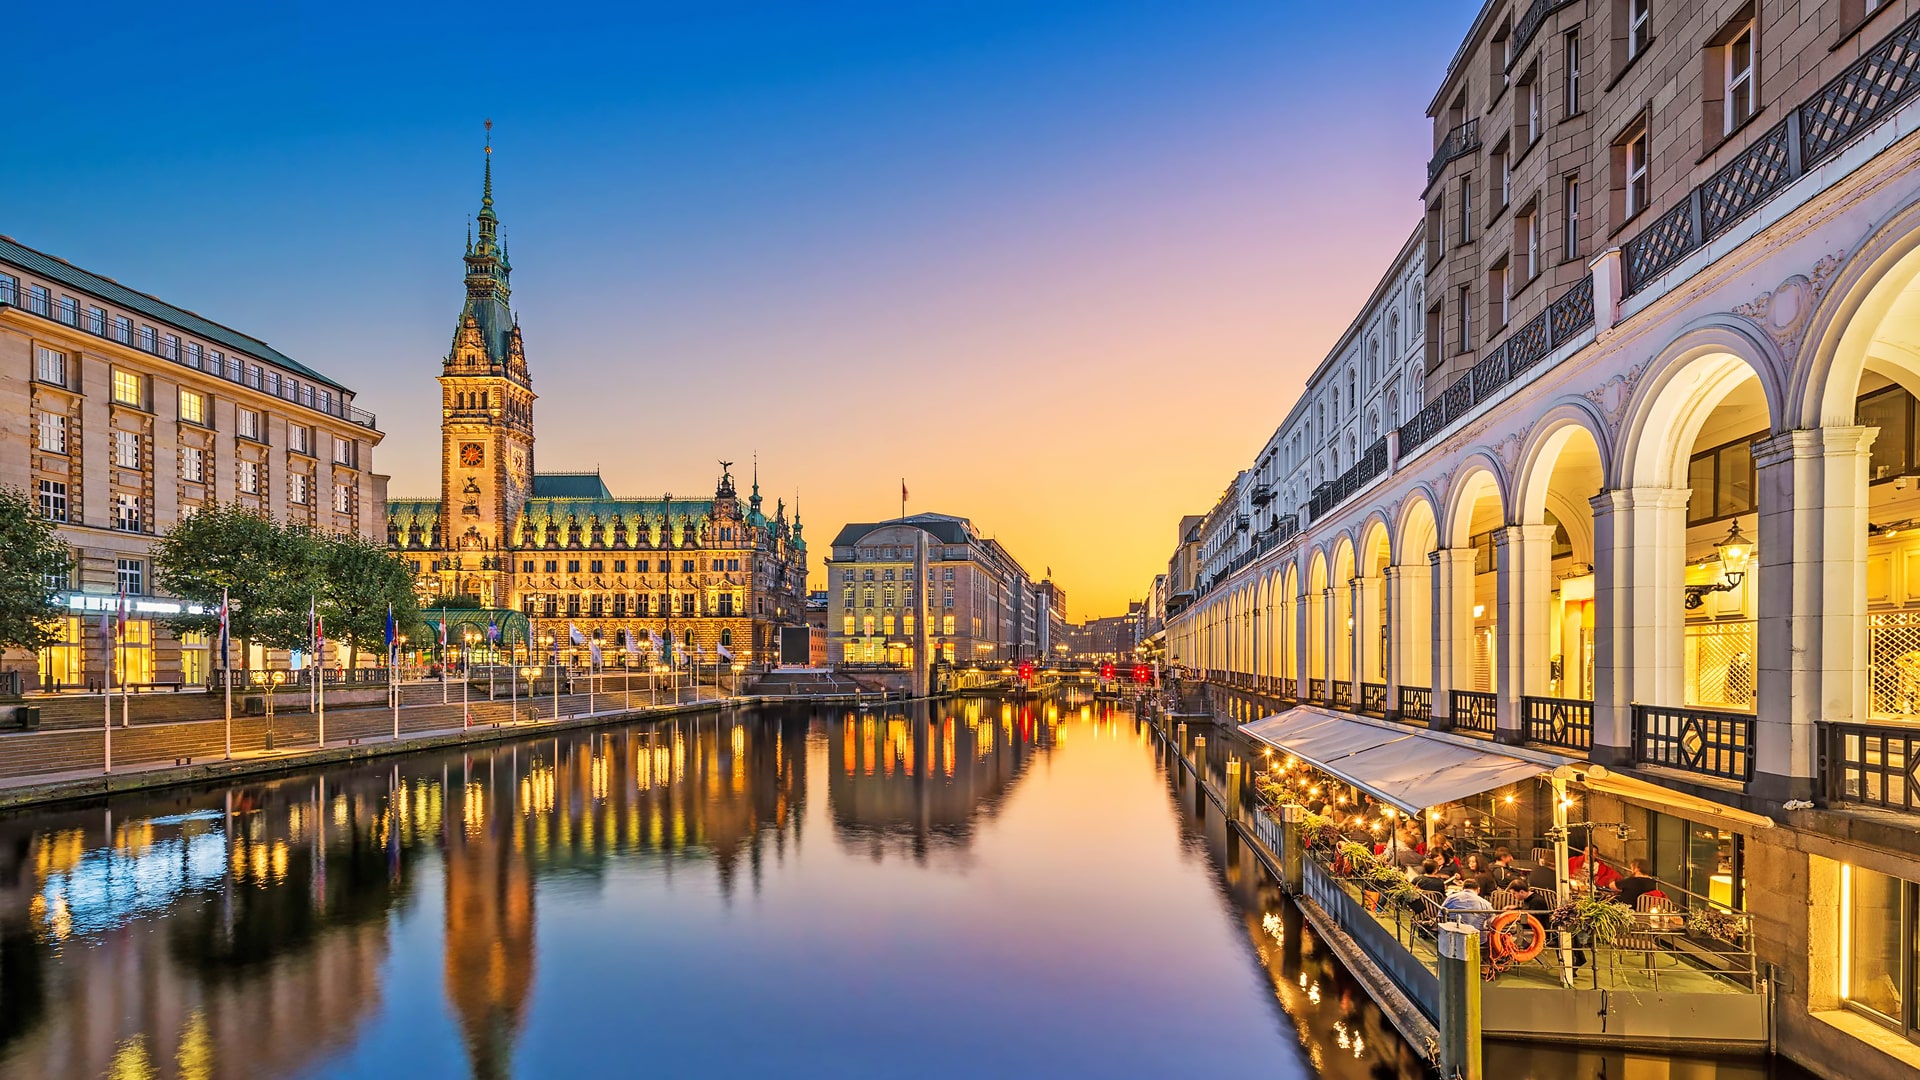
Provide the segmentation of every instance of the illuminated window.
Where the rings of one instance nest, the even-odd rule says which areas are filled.
[[[112,377],[112,400],[116,403],[144,409],[146,402],[145,377],[138,373],[116,368]]]
[[[204,425],[206,420],[206,399],[203,394],[182,388],[179,394],[179,419],[185,422]]]

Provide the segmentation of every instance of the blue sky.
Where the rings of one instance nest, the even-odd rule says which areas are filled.
[[[1036,572],[1054,567],[1076,616],[1113,613],[1164,565],[1178,514],[1201,511],[1260,444],[1416,222],[1430,132],[1422,112],[1475,8],[1453,1],[1345,6],[1268,3],[840,3],[376,8],[318,4],[102,6],[86,16],[36,4],[9,13],[13,126],[0,186],[0,232],[252,333],[355,388],[389,436],[375,457],[397,496],[437,489],[436,371],[460,304],[460,245],[477,204],[483,118],[495,120],[496,191],[536,384],[542,469],[601,467],[620,494],[702,491],[720,459],[760,458],[768,496],[801,494],[817,553],[841,523],[892,514],[903,474],[919,508],[970,515]]]

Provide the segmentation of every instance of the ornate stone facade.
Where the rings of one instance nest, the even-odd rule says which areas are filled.
[[[798,508],[790,523],[780,502],[771,518],[763,512],[756,473],[750,495],[742,501],[726,461],[711,498],[616,498],[595,473],[535,473],[532,385],[520,328],[509,307],[511,266],[494,211],[489,153],[477,230],[466,250],[466,297],[442,371],[442,481],[438,499],[399,499],[388,502],[388,542],[408,560],[424,602],[470,596],[486,607],[509,608],[526,614],[534,643],[578,664],[588,660],[591,645],[574,643],[570,627],[600,647],[608,664],[643,658],[623,649],[631,641],[651,660],[653,637],[693,646],[710,659],[724,646],[742,663],[776,655],[778,626],[804,624],[806,549]]]

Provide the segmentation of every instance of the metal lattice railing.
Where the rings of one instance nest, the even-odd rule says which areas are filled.
[[[1870,716],[1879,719],[1920,719],[1920,610],[1872,612],[1868,616],[1868,671]]]
[[[1495,694],[1488,692],[1461,690],[1453,690],[1450,695],[1451,713],[1451,730],[1492,736],[1496,728],[1497,703]]]
[[[1690,623],[1685,627],[1684,648],[1687,705],[1701,707],[1748,710],[1754,708],[1756,685],[1757,649],[1756,623],[1751,620]]]
[[[1572,750],[1587,751],[1592,748],[1593,726],[1593,703],[1589,700],[1533,696],[1526,696],[1523,701],[1525,732],[1528,741]]]
[[[1751,781],[1754,770],[1753,748],[1755,717],[1750,714],[1701,709],[1634,705],[1634,754],[1636,763],[1657,765],[1742,782]]]
[[[1431,723],[1432,711],[1432,692],[1430,688],[1422,687],[1402,686],[1399,690],[1398,718],[1404,721],[1425,725]]]
[[[1362,698],[1359,710],[1372,716],[1385,717],[1388,711],[1388,700],[1387,687],[1384,683],[1362,682]]]

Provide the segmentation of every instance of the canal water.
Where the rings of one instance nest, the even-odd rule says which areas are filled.
[[[757,709],[401,757],[212,789],[166,791],[0,818],[0,1077],[775,1075],[852,1077],[1123,1076],[1425,1077],[1420,1064],[1143,724],[1108,704],[974,700],[866,714],[839,709]],[[1766,1067],[1489,1047],[1490,1074],[1510,1078],[1671,1076],[1761,1080]]]

